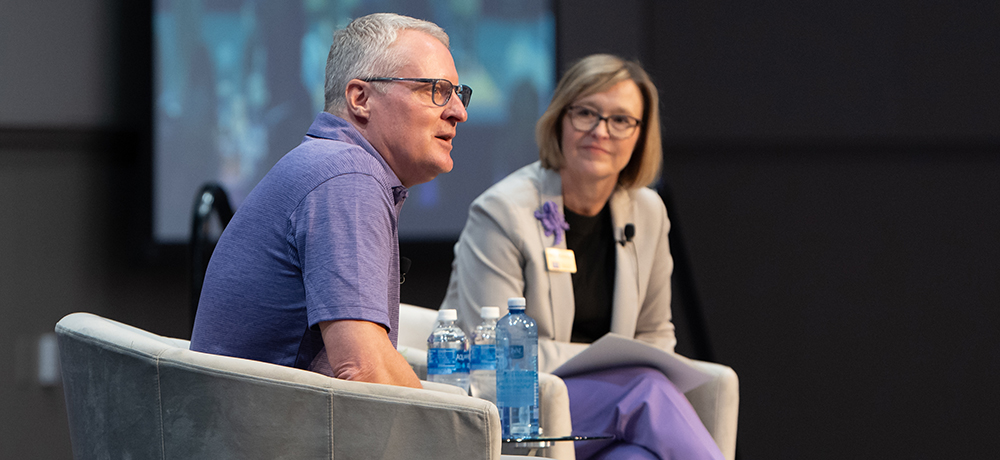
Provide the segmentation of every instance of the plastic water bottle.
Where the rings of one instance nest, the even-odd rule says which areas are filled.
[[[496,324],[499,317],[499,308],[494,306],[481,307],[480,315],[483,319],[482,323],[475,328],[470,337],[471,346],[470,361],[471,391],[472,396],[488,400],[496,404],[496,366],[497,362],[495,342],[496,336]]]
[[[469,371],[469,352],[467,340],[464,333],[456,323],[457,317],[457,311],[453,309],[443,309],[438,311],[437,324],[428,339],[427,370],[427,381],[450,384],[460,387],[468,393],[470,384]]]
[[[525,438],[540,436],[538,402],[538,368],[537,361],[538,335],[536,322],[524,313],[525,300],[522,296],[508,299],[508,314],[498,321],[496,328],[497,335],[496,344],[498,361],[497,366],[497,405],[500,412],[502,434],[503,438]]]

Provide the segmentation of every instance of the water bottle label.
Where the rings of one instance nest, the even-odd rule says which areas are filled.
[[[536,406],[538,393],[537,386],[537,373],[529,370],[513,370],[499,372],[497,378],[497,396],[498,406],[503,407],[511,407]]]
[[[458,361],[458,350],[447,348],[433,348],[428,350],[427,359],[427,373],[430,375],[445,375],[457,372],[459,368]]]
[[[470,373],[470,350],[462,350],[458,351],[456,361],[456,372],[463,373]]]
[[[508,347],[508,359],[522,359],[524,356],[524,350],[522,345],[512,345]]]
[[[495,370],[497,365],[496,350],[495,345],[489,344],[485,345],[474,345],[471,350],[471,370]]]

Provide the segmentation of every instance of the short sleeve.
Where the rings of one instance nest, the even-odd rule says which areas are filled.
[[[389,329],[390,319],[388,310],[389,273],[392,260],[393,231],[396,219],[395,212],[385,188],[373,177],[367,174],[351,173],[333,177],[309,192],[290,217],[289,236],[296,253],[291,256],[298,260],[302,273],[309,326],[314,327],[320,322],[338,320],[361,320],[373,322]]]

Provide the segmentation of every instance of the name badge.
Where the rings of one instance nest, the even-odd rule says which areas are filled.
[[[574,252],[572,250],[550,247],[545,249],[546,264],[549,271],[556,272],[561,272],[576,273],[577,269]]]

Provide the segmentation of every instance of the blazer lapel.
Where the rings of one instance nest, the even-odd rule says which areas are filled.
[[[573,320],[575,313],[575,302],[572,284],[572,275],[568,273],[547,271],[550,289],[549,290],[551,308],[550,316],[547,320],[551,325],[555,340],[569,342],[571,338]],[[563,202],[561,184],[561,178],[557,171],[540,168],[540,192],[538,210],[546,201],[553,201],[561,212],[563,212]],[[539,222],[537,226],[539,234],[539,238],[542,243],[539,256],[544,262],[544,249],[550,247],[555,247],[566,250],[566,240],[564,234],[558,245],[553,245],[554,235],[545,236],[545,227]],[[556,321],[555,318],[566,318],[561,321]]]
[[[616,244],[616,268],[611,327],[611,331],[629,337],[634,337],[636,328],[639,308],[638,275],[638,266],[636,246],[631,242],[623,244]],[[618,241],[624,241],[624,225],[635,223],[634,202],[628,190],[616,189],[611,200],[611,207],[613,230]]]

